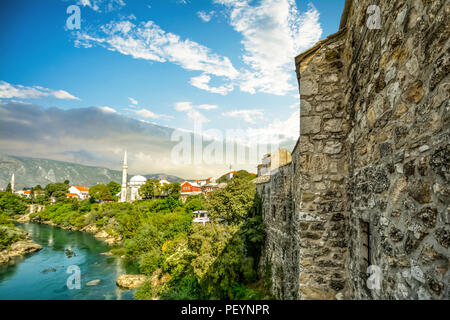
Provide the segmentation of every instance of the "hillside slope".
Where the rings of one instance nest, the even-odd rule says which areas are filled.
[[[121,171],[101,167],[89,166],[47,159],[31,158],[6,155],[0,155],[0,188],[5,188],[10,181],[11,175],[15,173],[16,191],[25,187],[30,187],[39,184],[43,187],[49,183],[58,182],[62,182],[65,180],[69,180],[71,184],[79,185],[90,186],[100,183],[107,183],[112,180],[121,183]],[[156,174],[143,174],[146,178],[165,179],[171,182],[179,182],[183,180],[182,178],[157,172]]]

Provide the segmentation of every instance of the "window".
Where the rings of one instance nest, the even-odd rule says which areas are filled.
[[[275,218],[276,210],[276,209],[275,205],[272,205],[272,217]]]
[[[369,223],[364,221],[360,220],[360,245],[361,253],[360,251],[361,260],[362,272],[365,273],[367,269],[371,264],[370,257],[370,241],[369,236],[370,232]]]

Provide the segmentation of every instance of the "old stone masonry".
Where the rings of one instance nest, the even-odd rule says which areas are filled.
[[[263,215],[267,234],[260,266],[261,275],[270,281],[273,294],[280,299],[449,299],[450,189],[449,105],[450,82],[449,33],[450,0],[402,0],[388,1],[366,0],[347,0],[341,21],[340,30],[295,58],[301,98],[300,137],[292,154],[292,161],[280,167],[267,179],[256,184],[263,201]]]

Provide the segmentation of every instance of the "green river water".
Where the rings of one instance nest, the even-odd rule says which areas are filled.
[[[133,299],[133,291],[117,288],[115,281],[118,276],[125,273],[136,273],[136,267],[125,263],[121,258],[100,254],[110,250],[109,246],[98,240],[88,233],[61,229],[43,224],[31,223],[24,223],[19,225],[28,232],[33,241],[43,246],[43,249],[24,257],[18,258],[12,263],[0,265],[0,299],[61,300],[98,300]],[[79,268],[80,274],[80,288],[70,288],[75,282],[71,277],[74,273],[70,269]],[[85,284],[93,280],[100,280],[95,286],[89,286]],[[69,278],[69,287],[67,284]]]

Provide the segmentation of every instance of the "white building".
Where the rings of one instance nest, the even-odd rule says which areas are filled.
[[[68,194],[76,194],[79,199],[87,199],[90,197],[89,194],[89,188],[81,186],[76,186],[74,185],[69,188]]]
[[[127,162],[127,151],[125,151],[124,156],[123,170],[122,179],[122,184],[121,191],[117,195],[119,198],[119,202],[131,202],[136,200],[140,200],[142,199],[139,193],[139,188],[146,183],[147,179],[143,176],[139,175],[132,177],[128,183],[127,180],[127,171],[128,167]]]
[[[204,225],[209,222],[210,222],[210,220],[207,215],[208,211],[198,210],[200,211],[194,211],[193,214],[194,214],[193,221],[195,223],[201,223]]]

